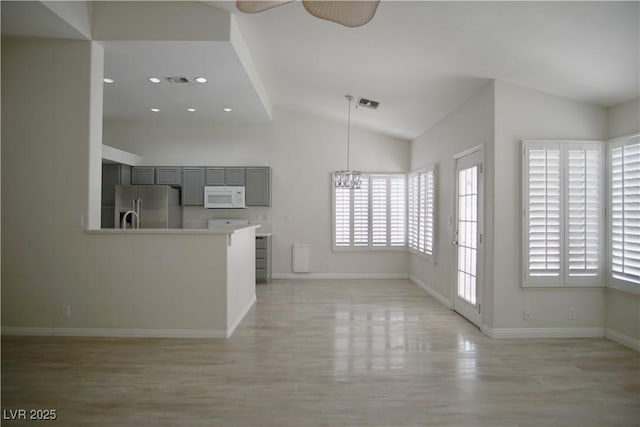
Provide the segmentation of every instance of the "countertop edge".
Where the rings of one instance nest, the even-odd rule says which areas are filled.
[[[83,231],[88,234],[103,235],[229,235],[239,231],[250,229],[256,229],[260,227],[259,225],[249,225],[245,226],[231,227],[227,229],[87,229]]]

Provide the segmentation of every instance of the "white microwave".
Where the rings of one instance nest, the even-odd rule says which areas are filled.
[[[204,186],[204,208],[245,208],[245,187],[241,186]]]

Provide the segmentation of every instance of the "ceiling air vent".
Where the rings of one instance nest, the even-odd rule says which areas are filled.
[[[363,98],[359,98],[357,102],[357,106],[359,107],[363,107],[372,109],[376,110],[379,105],[379,102]]]
[[[189,79],[185,78],[187,77],[179,76],[173,76],[171,77],[165,77],[165,80],[169,83],[189,83]]]

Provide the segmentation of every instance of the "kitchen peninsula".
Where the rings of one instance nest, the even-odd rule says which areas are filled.
[[[70,335],[178,337],[211,338],[229,338],[255,302],[255,232],[258,225],[246,225],[219,229],[114,229],[86,230],[94,244],[111,254],[107,269],[95,273],[109,278],[109,289],[104,289],[101,303],[113,306],[118,315],[111,319],[103,319],[90,330],[70,331]]]

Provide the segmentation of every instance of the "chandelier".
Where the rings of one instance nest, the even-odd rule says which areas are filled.
[[[379,0],[303,0],[302,3],[305,9],[313,16],[349,27],[358,27],[363,25],[370,21],[373,17],[379,4]],[[246,13],[256,13],[294,1],[292,0],[236,0],[236,5],[239,10]]]
[[[352,99],[353,101],[353,96],[349,95],[345,95],[345,97],[348,101],[349,105],[347,127],[347,170],[341,170],[334,172],[333,176],[334,186],[337,188],[353,188],[357,189],[360,188],[361,180],[361,175],[359,171],[350,170],[349,166],[350,150],[350,126],[351,104]]]

